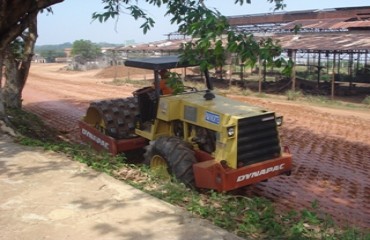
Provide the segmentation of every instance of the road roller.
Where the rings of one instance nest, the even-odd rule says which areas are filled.
[[[163,94],[160,89],[161,71],[165,70],[171,72],[197,66],[180,60],[178,56],[164,56],[162,57],[138,58],[125,60],[125,66],[153,70],[153,85],[134,91],[132,97],[92,102],[88,108],[85,115],[79,122],[81,139],[99,151],[107,151],[114,155],[138,149],[144,149],[143,161],[150,166],[151,170],[163,177],[175,178],[186,185],[192,187],[206,189],[211,189],[221,192],[232,190],[267,180],[273,177],[281,175],[290,175],[292,168],[292,158],[288,146],[284,146],[280,138],[279,129],[283,122],[283,117],[277,115],[272,111],[243,102],[237,101],[214,93],[211,78],[207,69],[201,75],[205,83],[204,89],[197,89],[183,86],[180,91],[170,94]]]

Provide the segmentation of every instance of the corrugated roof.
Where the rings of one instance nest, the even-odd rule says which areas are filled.
[[[370,31],[368,32],[338,33],[312,33],[293,35],[276,35],[271,37],[274,39],[279,40],[281,46],[285,49],[308,50],[313,51],[324,50],[335,51],[333,50],[342,51],[370,51]],[[183,40],[167,40],[151,43],[141,44],[119,48],[122,51],[154,51],[158,52],[163,51],[177,51],[186,40],[182,39]]]
[[[187,40],[182,39],[180,40],[167,40],[152,42],[151,43],[139,44],[131,45],[119,48],[119,50],[126,51],[173,51],[178,50],[181,46],[183,44],[187,42]]]
[[[334,34],[326,33],[314,34],[288,35],[277,35],[272,38],[279,40],[281,45],[284,49],[311,50],[348,51],[370,51],[370,32],[366,33],[332,33]]]
[[[235,21],[232,25],[254,24],[279,23],[288,23],[281,27],[273,26],[281,32],[286,32],[295,28],[298,24],[303,29],[299,35],[287,34],[276,34],[271,37],[278,40],[284,49],[296,49],[312,51],[327,50],[332,51],[336,50],[341,51],[370,51],[370,5],[363,7],[338,8],[310,11],[294,12],[241,16],[229,17],[229,22]],[[118,49],[124,51],[137,51],[158,52],[162,51],[173,52],[179,50],[182,44],[186,43],[190,39],[178,39],[174,40],[166,40],[150,43],[127,46]],[[362,30],[360,31],[352,31],[354,30]]]
[[[233,26],[250,25],[256,24],[279,23],[288,23],[297,20],[322,19],[350,18],[356,18],[366,20],[370,15],[370,6],[365,6],[363,7],[334,8],[328,9],[317,9],[301,11],[282,12],[278,12],[262,14],[255,14],[239,16],[229,16],[228,19],[229,23]]]
[[[359,28],[369,28],[370,26],[370,21],[351,21],[350,22],[348,18],[338,18],[334,19],[317,19],[301,20],[297,20],[289,23],[281,27],[280,29],[284,29],[286,30],[290,29],[294,29],[297,25],[301,27],[301,29],[325,29],[338,30],[342,29]]]

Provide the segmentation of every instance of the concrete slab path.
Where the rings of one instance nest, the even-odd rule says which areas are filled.
[[[70,160],[64,155],[24,146],[14,143],[12,138],[0,132],[0,240],[7,240],[73,239],[84,240],[100,239],[107,240],[113,239],[132,240],[143,239],[180,240],[195,239],[200,240],[207,239],[218,240],[216,239],[236,240],[240,238],[222,229],[216,227],[206,220],[200,219],[181,209],[153,197],[107,175],[95,171],[80,163]]]

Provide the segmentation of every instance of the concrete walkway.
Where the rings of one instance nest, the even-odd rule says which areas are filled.
[[[210,239],[215,240],[220,239],[235,240],[240,238],[217,227],[204,220],[195,217],[179,208],[159,200],[105,174],[98,173],[82,164],[71,160],[63,155],[23,146],[14,143],[13,139],[0,132],[0,239],[9,240],[71,239],[75,240],[116,239],[130,240],[143,239],[177,239],[181,240],[190,239]]]

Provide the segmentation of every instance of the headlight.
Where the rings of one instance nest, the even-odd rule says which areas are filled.
[[[277,126],[281,126],[283,123],[283,117],[281,116],[277,117],[275,119]]]
[[[228,137],[233,137],[235,133],[235,128],[234,127],[231,127],[227,128],[227,131]]]

